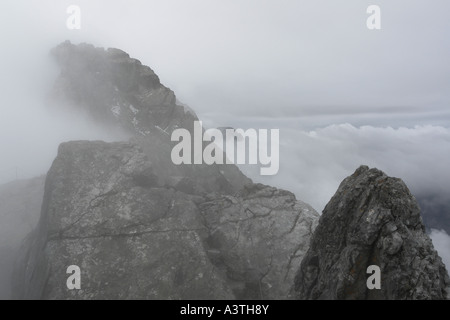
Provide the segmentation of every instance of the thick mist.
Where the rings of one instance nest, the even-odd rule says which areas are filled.
[[[55,154],[58,142],[75,139],[117,139],[86,123],[82,116],[59,118],[45,107],[45,96],[59,72],[48,56],[49,49],[66,39],[75,43],[90,42],[97,46],[119,47],[153,68],[165,84],[175,91],[179,99],[193,107],[201,119],[212,125],[275,128],[305,131],[346,123],[359,127],[364,125],[397,128],[401,126],[413,128],[417,125],[434,125],[448,127],[450,95],[447,89],[450,71],[447,59],[450,48],[448,33],[450,26],[446,13],[450,5],[445,1],[435,1],[431,7],[426,1],[379,1],[383,16],[381,32],[369,32],[365,25],[366,9],[370,2],[353,0],[340,3],[325,0],[285,2],[281,5],[274,1],[239,1],[215,2],[198,0],[178,1],[78,1],[81,11],[81,30],[68,30],[66,25],[68,1],[33,1],[3,1],[0,8],[6,14],[0,23],[4,49],[1,54],[2,115],[0,124],[1,150],[4,155],[0,168],[0,183],[17,178],[24,178],[45,172]],[[23,161],[31,156],[34,161],[33,166]],[[331,174],[343,177],[343,171]],[[328,198],[329,190],[322,197]]]
[[[50,50],[66,38],[68,35],[63,23],[62,28],[54,28],[54,24],[60,22],[64,23],[65,13],[64,5],[59,7],[62,11],[63,15],[52,15],[51,13],[58,8],[44,3],[39,5],[22,1],[16,2],[2,2],[1,7],[2,12],[8,13],[1,21],[1,34],[3,41],[3,48],[0,59],[1,112],[0,123],[0,148],[2,157],[0,161],[0,184],[19,179],[26,179],[46,173],[56,155],[58,145],[62,142],[72,140],[104,140],[108,141],[125,140],[126,136],[117,130],[100,127],[79,111],[60,105],[51,105],[48,96],[60,71],[50,55]],[[40,11],[43,15],[36,13]]]

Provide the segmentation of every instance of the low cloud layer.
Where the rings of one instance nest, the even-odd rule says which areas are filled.
[[[348,124],[339,124],[313,130],[289,129],[281,130],[280,161],[281,165],[278,175],[270,177],[258,175],[256,168],[251,166],[241,166],[242,170],[248,174],[256,181],[277,186],[294,192],[299,199],[311,204],[320,213],[336,191],[341,181],[362,164],[381,169],[388,175],[401,178],[420,202],[423,211],[427,212],[426,222],[441,229],[449,229],[448,221],[450,198],[450,170],[448,170],[448,159],[450,159],[450,129],[438,126],[416,126],[412,128],[399,128],[366,126],[358,127]],[[431,235],[434,245],[449,270],[450,268],[450,236],[443,230],[432,230]],[[256,128],[263,124],[253,123]]]
[[[300,128],[309,131],[335,124],[350,123],[354,126],[392,127],[426,125],[448,127],[450,123],[450,95],[448,89],[450,67],[448,60],[450,49],[448,12],[450,7],[448,0],[435,0],[432,5],[426,0],[376,1],[382,10],[382,30],[372,32],[366,28],[367,8],[372,1],[351,0],[340,2],[328,0],[299,0],[280,3],[272,0],[226,1],[192,0],[137,1],[60,1],[48,0],[36,1],[18,0],[1,2],[0,9],[5,14],[0,21],[0,34],[5,48],[0,54],[0,85],[3,89],[0,126],[1,150],[7,155],[0,164],[0,182],[15,179],[15,167],[22,167],[20,177],[28,177],[46,170],[56,152],[56,143],[69,139],[102,138],[95,127],[86,131],[82,123],[62,125],[40,109],[43,92],[48,90],[57,72],[46,57],[50,48],[67,39],[75,43],[89,42],[99,46],[121,48],[153,68],[164,83],[176,92],[179,99],[193,107],[201,119],[227,126],[244,126],[283,129],[288,140],[283,143],[291,145],[290,136]],[[66,29],[67,7],[75,3],[81,8],[81,30]],[[314,154],[328,151],[314,151],[335,146],[316,139],[317,147],[301,147],[294,155],[299,156],[304,148]],[[344,176],[352,169],[350,165],[344,168],[339,163],[331,165],[338,171],[330,176],[333,181]],[[29,169],[19,160],[25,158],[34,158],[39,165]],[[319,179],[334,170],[325,168],[316,172]],[[293,140],[297,143],[314,141],[306,135]],[[336,187],[333,183],[324,189],[328,195]],[[359,154],[368,154],[366,150],[356,152],[355,161]],[[325,201],[312,200],[318,207]],[[399,175],[406,171],[396,166]],[[329,128],[318,135],[338,129]],[[293,185],[289,178],[284,184]]]
[[[288,129],[280,129],[280,170],[277,176],[271,177],[262,177],[257,175],[250,166],[244,168],[255,180],[273,184],[291,190],[296,193],[297,197],[313,205],[317,210],[321,211],[337,189],[341,181],[347,176],[351,174],[361,165],[367,165],[385,171],[388,175],[402,178],[415,196],[440,195],[449,199],[450,181],[450,171],[447,166],[447,161],[450,157],[450,129],[437,126],[418,126],[411,128],[399,128],[366,126],[358,127],[348,124],[337,124],[314,130]],[[260,124],[254,123],[256,128]]]

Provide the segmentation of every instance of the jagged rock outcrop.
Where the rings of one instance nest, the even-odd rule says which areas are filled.
[[[352,175],[344,180],[337,191],[324,210],[311,241],[309,250],[303,260],[296,276],[294,288],[297,298],[304,299],[446,299],[446,288],[450,283],[446,269],[426,233],[417,203],[402,180],[389,177],[379,170],[362,166]],[[378,265],[381,270],[381,289],[368,290],[365,280],[370,276],[366,273],[368,265]]]
[[[400,180],[389,178],[379,171],[361,168],[344,182],[325,210],[310,246],[310,239],[319,221],[319,216],[309,205],[297,200],[292,193],[252,182],[235,165],[173,165],[170,155],[174,143],[169,137],[176,128],[185,128],[192,132],[193,122],[199,119],[192,110],[178,102],[173,92],[161,84],[157,75],[149,68],[119,49],[104,49],[85,44],[77,45],[66,42],[51,51],[62,70],[51,95],[51,102],[61,108],[66,105],[86,112],[101,125],[109,126],[125,132],[130,136],[130,141],[113,143],[80,141],[63,143],[46,179],[44,199],[38,225],[25,240],[17,260],[14,277],[14,298],[25,299],[268,299],[305,298],[443,298],[448,280],[445,269],[425,233],[415,200]],[[365,267],[371,263],[380,265],[383,273],[383,286],[381,291],[366,291]],[[72,265],[81,267],[81,290],[68,290],[66,268]]]
[[[151,68],[142,64],[139,60],[130,57],[129,54],[119,49],[111,48],[107,49],[97,48],[89,44],[74,45],[67,41],[52,49],[52,54],[60,67],[61,71],[51,95],[58,108],[69,105],[79,108],[83,108],[99,122],[117,125],[126,130],[143,136],[147,136],[154,132],[169,134],[177,127],[191,128],[193,120],[199,120],[194,112],[178,102],[173,91],[161,84],[159,78]]]
[[[61,71],[51,94],[51,103],[58,108],[69,106],[78,111],[85,111],[98,123],[125,131],[133,138],[133,142],[139,144],[152,162],[159,184],[174,187],[193,194],[202,194],[214,191],[226,194],[232,194],[251,182],[235,165],[174,165],[170,159],[171,151],[176,142],[171,142],[171,134],[174,129],[184,128],[192,132],[194,121],[199,120],[192,109],[177,101],[174,92],[161,84],[159,78],[151,69],[121,50],[112,48],[106,50],[87,44],[74,45],[67,41],[52,49],[52,54],[60,67]]]
[[[178,102],[173,92],[162,85],[154,72],[121,50],[96,48],[88,44],[74,45],[67,41],[51,51],[62,70],[51,95],[52,101],[58,108],[66,105],[85,111],[100,123],[115,127],[128,133],[131,138],[129,143],[75,142],[62,144],[47,177],[44,201],[39,226],[26,240],[18,260],[14,283],[15,298],[111,299],[207,299],[258,298],[287,299],[294,275],[293,269],[306,252],[311,234],[318,220],[318,214],[309,206],[297,200],[292,193],[253,183],[235,165],[173,165],[170,155],[173,145],[170,137],[172,130],[183,127],[192,132],[194,121],[198,119],[192,110]],[[66,267],[76,264],[82,268],[83,290],[71,291],[66,288]]]
[[[38,227],[27,239],[17,263],[15,278],[15,299],[183,299],[286,298],[294,276],[292,269],[306,251],[309,238],[318,219],[318,214],[306,204],[296,201],[292,193],[261,185],[249,185],[233,196],[212,193],[203,197],[182,192],[172,187],[159,185],[150,162],[140,146],[130,143],[80,142],[63,143],[47,177],[41,217]],[[66,268],[74,264],[81,268],[82,290],[68,290]]]

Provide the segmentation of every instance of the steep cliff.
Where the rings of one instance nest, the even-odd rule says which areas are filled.
[[[152,164],[140,146],[131,143],[79,142],[65,143],[60,146],[58,154],[47,176],[43,206],[39,226],[27,239],[17,263],[15,279],[15,298],[41,299],[182,299],[287,298],[294,276],[294,269],[306,251],[311,233],[319,215],[309,206],[296,200],[292,193],[261,185],[248,185],[233,196],[213,192],[204,196],[187,194],[169,186],[159,186]],[[81,268],[82,290],[68,290],[66,268],[74,264]]]

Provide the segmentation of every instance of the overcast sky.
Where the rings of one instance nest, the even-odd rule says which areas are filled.
[[[320,210],[335,190],[340,181],[362,163],[377,166],[391,174],[405,178],[417,192],[450,189],[450,173],[445,166],[449,156],[450,90],[450,4],[449,0],[343,1],[321,0],[197,0],[121,1],[3,0],[0,5],[0,35],[3,43],[0,55],[2,99],[0,126],[1,151],[0,182],[15,179],[15,167],[23,179],[46,171],[55,155],[58,142],[74,139],[94,139],[115,140],[121,137],[108,135],[81,117],[59,118],[46,110],[42,101],[58,71],[47,57],[48,50],[68,38],[74,43],[89,42],[97,46],[121,48],[154,69],[164,84],[175,91],[179,99],[193,108],[207,125],[264,128],[279,128],[282,141],[280,174],[266,181],[290,189]],[[381,7],[382,30],[367,30],[367,6],[377,4]],[[66,29],[67,7],[73,3],[81,7],[81,30]],[[421,184],[426,175],[426,187]]]
[[[12,52],[16,58],[28,60],[31,52],[44,51],[65,39],[70,39],[74,42],[91,42],[98,46],[122,48],[154,69],[166,85],[173,89],[181,100],[192,105],[199,114],[223,112],[232,117],[241,116],[257,117],[280,116],[299,118],[330,115],[332,124],[337,117],[369,114],[386,125],[406,124],[403,119],[407,117],[410,123],[420,122],[447,124],[450,119],[449,110],[450,53],[449,20],[450,4],[447,0],[417,0],[375,1],[353,0],[340,1],[322,0],[236,0],[80,1],[53,1],[5,0],[0,4],[3,55]],[[378,4],[382,11],[382,30],[368,30],[366,26],[367,8],[371,4]],[[81,7],[81,30],[67,30],[66,25],[66,9],[72,3]],[[359,123],[372,124],[369,116]]]

